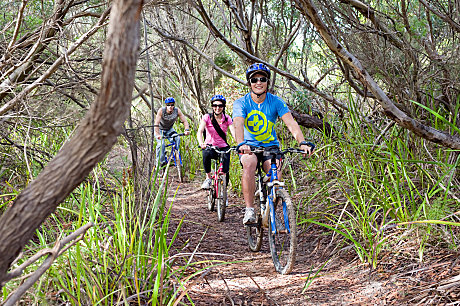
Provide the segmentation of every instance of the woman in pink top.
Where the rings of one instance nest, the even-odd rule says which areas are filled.
[[[233,122],[231,117],[225,113],[226,99],[221,95],[216,95],[211,98],[212,113],[203,115],[197,133],[197,137],[199,144],[202,149],[203,163],[207,178],[203,183],[201,187],[203,189],[209,189],[211,186],[211,159],[218,159],[218,154],[213,150],[206,150],[207,145],[215,146],[225,151],[229,149],[229,146],[226,139],[228,128],[234,136],[234,128],[232,124]],[[229,175],[230,153],[226,153],[224,158],[223,165],[223,170],[227,175],[227,182],[229,182]],[[206,138],[203,142],[203,131],[206,130]]]

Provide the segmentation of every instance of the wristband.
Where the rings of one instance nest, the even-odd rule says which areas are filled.
[[[185,131],[190,131],[190,129],[185,129]]]
[[[299,146],[306,145],[311,147],[313,151],[315,147],[315,145],[311,142],[303,141],[299,143]]]

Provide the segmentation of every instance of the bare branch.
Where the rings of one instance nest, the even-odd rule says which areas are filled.
[[[89,30],[73,44],[69,48],[66,52],[59,57],[40,77],[21,91],[21,93],[3,105],[0,109],[0,116],[4,114],[11,109],[23,99],[34,89],[40,85],[55,72],[64,61],[68,55],[72,54],[78,47],[95,33],[96,33],[98,29],[105,25],[105,21],[110,11],[109,7],[100,18],[96,25]]]
[[[226,76],[240,83],[244,84],[246,83],[245,81],[240,79],[224,70],[215,64],[213,60],[210,58],[204,53],[189,42],[186,40],[182,38],[170,35],[158,28],[154,28],[154,29],[158,34],[164,38],[171,40],[177,41],[181,43],[186,45],[197,53],[208,61],[214,68],[215,69]]]
[[[460,33],[460,25],[453,20],[448,16],[443,14],[437,10],[435,9],[424,0],[419,0],[419,2],[423,4],[427,9],[440,18],[449,24],[455,31]]]
[[[451,135],[445,132],[437,130],[429,126],[427,126],[415,120],[399,109],[383,91],[365,69],[357,58],[343,47],[332,34],[332,33],[319,17],[318,12],[311,0],[296,0],[296,5],[301,12],[308,17],[332,52],[342,59],[343,62],[352,67],[362,83],[375,95],[383,109],[385,114],[401,126],[411,131],[415,134],[426,139],[453,149],[460,149],[460,138]]]

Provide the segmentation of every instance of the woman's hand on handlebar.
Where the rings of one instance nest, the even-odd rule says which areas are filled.
[[[199,145],[202,149],[206,149],[207,148],[207,144],[205,143],[203,143]]]

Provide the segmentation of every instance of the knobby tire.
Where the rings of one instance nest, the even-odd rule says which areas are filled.
[[[249,248],[251,251],[256,252],[260,251],[262,245],[263,239],[263,230],[260,209],[261,205],[259,196],[255,196],[254,198],[255,204],[257,224],[255,225],[246,226],[247,237]]]
[[[291,199],[286,190],[282,189],[276,189],[276,201],[273,203],[275,207],[275,216],[284,225],[283,202],[287,203],[286,204],[288,220],[290,231],[277,229],[276,233],[272,235],[271,224],[269,221],[269,243],[273,262],[276,270],[281,274],[287,274],[291,272],[295,262],[297,242],[296,214]]]
[[[175,150],[175,162],[178,174],[178,178],[181,183],[183,182],[183,171],[182,167],[181,160],[180,152],[177,150]]]
[[[207,190],[207,198],[208,210],[210,211],[214,211],[215,207],[215,198],[214,193],[215,195],[214,187],[215,189],[214,184]]]
[[[226,178],[225,174],[219,177],[217,182],[218,186],[217,185],[218,192],[216,201],[217,203],[217,212],[218,220],[219,222],[223,222],[225,218],[226,205],[227,195],[227,185]]]

